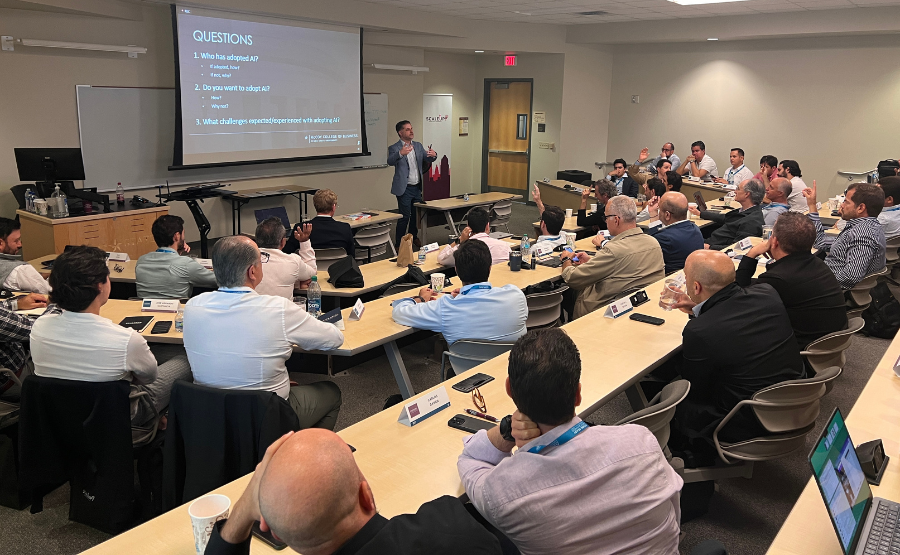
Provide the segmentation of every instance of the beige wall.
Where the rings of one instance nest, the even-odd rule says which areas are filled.
[[[690,143],[699,139],[707,144],[707,153],[715,159],[721,171],[728,166],[729,148],[740,147],[746,151],[748,168],[758,169],[758,159],[765,154],[797,160],[808,185],[814,180],[831,197],[844,189],[848,179],[837,175],[837,170],[862,171],[873,169],[879,160],[898,157],[897,126],[900,121],[900,69],[895,62],[900,52],[900,41],[892,38],[879,41],[879,45],[862,48],[834,39],[803,43],[765,44],[745,43],[623,48],[615,51],[609,130],[609,158],[618,157],[633,160],[645,145],[656,155],[664,141],[673,141],[682,160],[689,152]],[[631,95],[640,95],[640,104],[631,103]]]
[[[594,163],[606,161],[610,106],[613,56],[597,47],[585,47],[570,45],[566,50],[562,95],[562,115],[559,148],[559,169],[577,169],[594,174],[595,180],[601,177]]]

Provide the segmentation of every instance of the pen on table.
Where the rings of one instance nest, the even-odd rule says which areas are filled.
[[[487,414],[476,411],[472,409],[465,409],[466,412],[471,415],[480,418],[493,422],[498,423],[501,421],[495,417],[491,416]]]

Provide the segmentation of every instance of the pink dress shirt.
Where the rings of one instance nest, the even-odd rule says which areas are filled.
[[[489,247],[492,257],[492,265],[505,263],[509,260],[510,244],[504,241],[492,238],[487,233],[479,233],[471,236],[469,240],[478,240],[484,242]],[[439,252],[437,260],[439,264],[449,267],[455,266],[455,262],[453,254],[459,246],[447,245]]]

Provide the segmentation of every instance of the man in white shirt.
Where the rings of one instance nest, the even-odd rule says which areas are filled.
[[[730,160],[731,166],[723,178],[717,177],[713,179],[716,183],[736,186],[745,181],[753,178],[754,174],[750,169],[745,166],[744,161],[745,154],[743,149],[739,148],[733,148],[730,152]]]
[[[711,178],[718,177],[717,165],[714,160],[705,153],[706,148],[704,141],[697,141],[691,144],[691,154],[675,171],[681,175],[691,176],[703,179],[708,175]]]
[[[783,160],[778,165],[778,176],[790,180],[792,187],[792,191],[788,198],[788,202],[791,211],[798,212],[805,212],[807,209],[807,203],[805,198],[801,192],[808,187],[801,178],[802,174],[798,163],[793,160]]]
[[[774,226],[775,222],[780,214],[790,211],[790,207],[788,199],[792,191],[792,186],[791,182],[784,178],[776,178],[765,184],[765,197],[769,203],[761,204],[765,225]]]
[[[202,266],[194,259],[184,255],[191,251],[185,240],[184,229],[184,220],[179,216],[165,215],[156,219],[151,228],[154,239],[158,247],[155,251],[142,255],[138,260],[135,267],[136,285],[137,296],[143,299],[148,298],[180,299],[191,297],[194,286],[213,288],[217,285],[212,271]]]
[[[514,285],[493,288],[489,281],[491,266],[491,252],[483,241],[466,241],[456,251],[456,271],[462,283],[462,287],[438,298],[430,287],[422,288],[416,297],[395,300],[392,304],[392,315],[394,320],[401,325],[442,333],[449,345],[460,339],[480,339],[494,341],[513,341],[525,333],[528,310],[525,296],[521,289]]]
[[[453,267],[455,263],[454,254],[461,244],[470,239],[482,241],[487,245],[490,251],[493,264],[505,263],[509,260],[510,244],[504,241],[496,239],[490,237],[490,216],[487,210],[477,207],[469,211],[467,218],[468,225],[462,232],[459,237],[441,250],[438,254],[438,263],[447,267]],[[479,231],[473,234],[474,229]]]
[[[49,280],[52,287],[50,298],[51,308],[34,322],[30,337],[30,346],[36,376],[80,381],[101,382],[123,379],[131,382],[132,391],[145,391],[149,393],[150,403],[162,414],[168,406],[172,386],[175,380],[191,380],[191,370],[184,355],[176,356],[159,366],[146,341],[135,329],[122,326],[100,315],[100,308],[108,301],[111,287],[105,252],[95,247],[78,246],[60,255],[56,260]],[[132,402],[132,423],[140,427],[151,423],[154,411],[143,397]]]
[[[6,218],[0,218],[0,286],[5,289],[49,294],[50,286],[33,266],[24,261],[19,253],[22,247],[20,225],[18,221]]]
[[[316,320],[286,298],[259,294],[255,290],[263,278],[263,267],[259,249],[250,238],[243,236],[229,236],[218,240],[212,251],[212,258],[219,289],[193,297],[187,304],[184,313],[184,345],[194,373],[195,384],[224,389],[273,391],[288,402],[299,417],[301,428],[318,427],[334,430],[341,403],[340,388],[328,381],[320,381],[307,385],[291,386],[285,363],[296,345],[305,350],[331,350],[343,344],[343,335],[334,325]]]
[[[681,514],[679,500],[683,481],[670,466],[651,431],[640,425],[590,427],[577,416],[574,408],[581,404],[581,359],[576,345],[562,329],[533,330],[518,340],[510,353],[505,389],[516,405],[516,412],[503,418],[499,426],[466,437],[456,465],[468,498],[485,519],[507,536],[523,554],[586,554],[590,553],[677,554]]]
[[[554,248],[567,244],[567,234],[562,234],[562,229],[565,223],[565,213],[561,208],[551,205],[547,205],[541,213],[540,227],[541,233],[532,247],[533,248],[543,243]]]
[[[305,224],[296,228],[293,234],[299,245],[299,252],[289,254],[282,251],[287,241],[285,228],[279,217],[270,217],[257,226],[255,234],[257,245],[259,246],[264,267],[263,279],[256,288],[258,294],[280,296],[292,301],[294,290],[308,284],[317,271],[314,251],[309,240],[312,228],[312,224]]]

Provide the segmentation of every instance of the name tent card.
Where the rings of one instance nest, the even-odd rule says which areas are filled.
[[[174,313],[178,311],[180,303],[179,299],[144,299],[142,303],[142,312],[170,312]]]
[[[749,237],[743,239],[737,244],[737,248],[741,250],[749,250],[754,245]]]
[[[437,242],[433,242],[433,243],[425,245],[424,246],[426,253],[429,253],[435,251],[439,249],[439,246]]]
[[[130,257],[129,257],[128,253],[116,252],[109,252],[107,257],[109,261],[124,262],[130,261]]]
[[[430,393],[409,402],[404,405],[400,416],[397,421],[406,426],[413,426],[417,424],[450,406],[448,394],[445,387],[441,387]]]
[[[362,316],[365,309],[364,303],[358,298],[349,316],[350,320],[360,320]]]
[[[615,319],[633,310],[633,306],[629,298],[626,297],[610,304],[603,315],[608,318]]]

